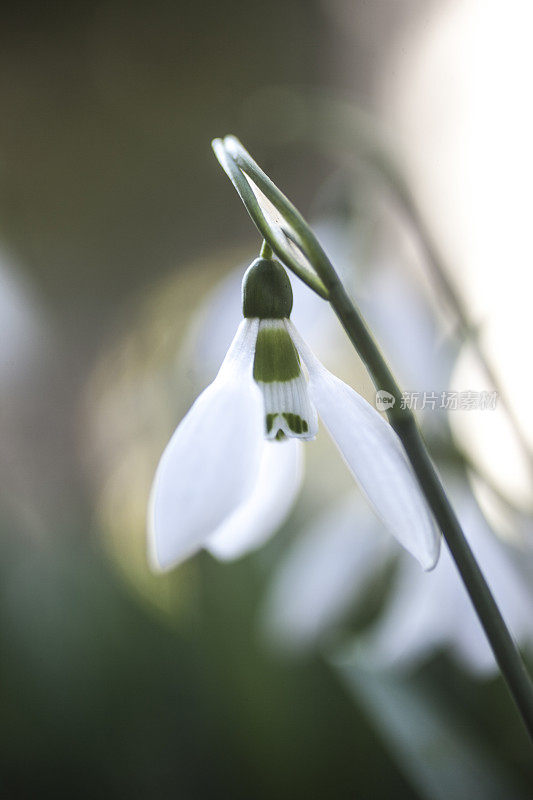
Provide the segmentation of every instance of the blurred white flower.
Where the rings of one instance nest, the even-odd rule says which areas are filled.
[[[398,436],[379,414],[352,389],[325,369],[288,319],[292,309],[292,289],[286,274],[279,263],[258,258],[247,271],[243,283],[243,320],[215,380],[200,396],[175,432],[160,461],[153,486],[149,514],[149,535],[152,559],[156,568],[169,569],[204,546],[221,558],[232,558],[260,545],[278,527],[292,505],[301,480],[300,440],[316,437],[318,413],[368,500],[391,533],[417,558],[425,569],[431,569],[438,559],[440,539]],[[302,371],[300,358],[307,369],[308,381]]]
[[[478,673],[489,673],[497,669],[492,652],[449,552],[445,547],[431,576],[415,568],[411,560],[390,539],[384,555],[383,536],[376,528],[376,524],[352,498],[348,498],[341,508],[330,509],[312,524],[297,540],[275,575],[265,604],[264,625],[268,640],[276,645],[294,649],[315,644],[325,638],[363,598],[365,591],[380,573],[388,555],[398,558],[395,576],[382,614],[370,630],[356,641],[355,647],[364,653],[366,662],[380,668],[412,668],[438,650],[448,648],[461,664]],[[527,557],[527,553],[501,543],[490,530],[473,496],[462,487],[454,486],[451,493],[452,501],[469,542],[506,621],[518,642],[524,646],[533,644],[533,594],[524,573],[516,562]]]
[[[328,638],[349,609],[360,602],[379,572],[384,569],[396,550],[377,519],[357,495],[352,494],[332,505],[316,519],[311,521],[291,545],[274,574],[262,613],[262,626],[267,639],[277,649],[293,652],[304,650]]]
[[[475,672],[491,672],[497,669],[494,657],[448,549],[444,548],[441,559],[430,581],[423,581],[402,557],[386,612],[366,640],[366,653],[384,666],[408,667],[424,659],[437,648],[448,647],[457,660]],[[474,554],[485,576],[506,621],[516,640],[524,646],[533,644],[533,592],[516,562],[525,557],[525,553],[504,544],[493,535],[472,495],[458,487],[451,494],[454,506]]]

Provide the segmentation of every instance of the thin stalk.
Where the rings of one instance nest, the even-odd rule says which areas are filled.
[[[322,296],[326,296],[354,347],[364,362],[377,389],[388,390],[398,401],[402,393],[363,318],[346,291],[335,270],[312,231],[301,215],[252,159],[235,136],[214,142],[214,150],[222,166],[226,170],[252,218],[269,246],[292,269],[292,259],[285,259],[287,239],[294,243],[309,264],[302,269],[301,259],[297,260],[296,274],[308,276],[312,271],[316,278],[305,282]],[[530,735],[533,740],[533,687],[520,655],[467,541],[437,473],[411,411],[397,402],[388,412],[389,419],[401,440],[428,504],[443,535],[475,609],[501,671]],[[250,185],[243,173],[250,178],[278,211],[283,221],[283,228],[277,223],[273,231],[258,206],[256,196],[249,203]]]
[[[266,240],[263,240],[263,242],[260,253],[260,257],[268,260],[268,259],[272,259],[273,253],[272,249]]]

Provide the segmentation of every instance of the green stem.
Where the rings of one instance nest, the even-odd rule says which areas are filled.
[[[266,240],[263,240],[263,242],[260,253],[260,257],[268,260],[272,259],[273,255],[273,253],[272,249]]]
[[[309,226],[300,214],[251,158],[234,136],[215,141],[213,145],[217,157],[234,184],[250,215],[272,250],[312,288],[329,301],[354,347],[364,362],[377,389],[388,390],[398,401],[402,394],[389,368],[360,313],[348,295],[336,272]],[[428,504],[442,532],[492,649],[497,663],[533,740],[533,688],[520,655],[450,504],[411,411],[398,402],[388,411],[389,419],[401,440]],[[253,182],[278,212],[283,224],[276,222],[274,229],[267,221],[247,178]],[[295,259],[288,242],[295,244],[301,257]]]

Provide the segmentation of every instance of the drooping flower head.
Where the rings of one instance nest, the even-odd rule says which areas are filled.
[[[388,423],[356,392],[324,368],[291,324],[292,288],[283,266],[273,259],[259,258],[248,268],[243,280],[243,319],[215,380],[198,398],[173,435],[159,463],[152,490],[149,515],[150,548],[153,564],[160,569],[169,569],[204,546],[220,558],[232,558],[259,546],[281,525],[294,502],[301,482],[302,440],[314,439],[318,432],[318,413],[363,492],[390,532],[429,570],[438,560],[440,539],[400,441]]]
[[[293,302],[292,289],[288,276],[279,262],[267,259],[256,259],[248,269],[243,279],[243,314],[246,319],[259,319],[253,366],[253,378],[261,390],[264,404],[265,426],[266,439],[280,441],[286,438],[314,439],[318,430],[318,421],[316,411],[309,398],[306,379],[303,374],[299,355],[286,323],[290,317]]]

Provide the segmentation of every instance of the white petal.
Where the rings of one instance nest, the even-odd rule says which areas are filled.
[[[225,520],[204,546],[220,559],[229,560],[237,558],[248,552],[261,546],[281,525],[287,517],[299,491],[303,474],[303,446],[297,439],[289,439],[282,442],[271,442],[265,440],[257,478],[252,491],[230,517]]]
[[[424,569],[432,569],[439,559],[440,537],[434,525],[427,505],[398,436],[387,422],[359,395],[350,387],[327,371],[304,342],[290,321],[290,332],[309,373],[309,394],[320,416],[361,488],[389,530],[407,550],[418,559]]]
[[[252,377],[253,355],[258,324],[256,320],[243,320],[216,379],[199,397],[177,428],[161,458],[153,484],[148,519],[150,554],[155,568],[167,569],[188,557],[201,547],[207,538],[247,495],[256,477],[263,443],[263,414],[261,394]]]

